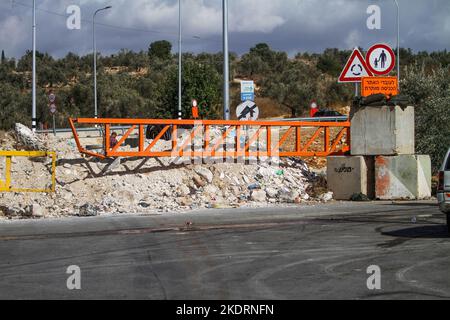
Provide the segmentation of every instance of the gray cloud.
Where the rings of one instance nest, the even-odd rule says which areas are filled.
[[[376,42],[384,42],[396,46],[396,8],[392,0],[229,0],[230,50],[241,54],[258,42],[267,42],[275,49],[287,51],[292,55],[299,51],[319,52],[328,47],[349,49],[357,45],[366,48]],[[112,9],[101,13],[98,17],[97,33],[99,50],[105,54],[113,53],[122,48],[137,50],[146,50],[150,42],[163,39],[172,41],[176,51],[178,26],[178,0],[38,0],[38,50],[48,52],[55,56],[65,56],[69,51],[84,54],[92,52],[92,14],[95,9],[107,5],[113,5]],[[442,50],[449,47],[450,31],[450,2],[446,0],[399,0],[401,7],[401,45],[416,50]],[[194,52],[217,52],[221,50],[221,27],[222,23],[221,0],[183,0],[183,10],[184,50]],[[4,49],[8,56],[20,56],[31,47],[31,0],[0,0],[0,49]],[[80,5],[83,19],[81,30],[67,30],[65,9],[72,4]],[[366,26],[367,15],[366,10],[370,4],[378,4],[382,10],[382,30],[368,30]]]

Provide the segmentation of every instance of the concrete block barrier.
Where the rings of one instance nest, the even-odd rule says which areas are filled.
[[[404,109],[398,106],[394,107],[386,106],[381,107],[363,107],[355,112],[351,120],[351,135],[352,139],[351,146],[351,154],[354,155],[374,156],[379,155],[390,155],[415,154],[414,121],[414,107],[408,107]]]
[[[353,195],[362,193],[370,199],[374,199],[374,157],[354,156],[332,156],[327,158],[327,179],[328,189],[332,191],[336,200],[349,200]]]
[[[431,158],[427,155],[400,155],[398,156],[379,156],[375,157],[375,195],[377,199],[384,200],[419,199],[431,198]]]

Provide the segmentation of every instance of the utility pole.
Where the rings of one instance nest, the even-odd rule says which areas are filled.
[[[229,58],[228,35],[228,0],[223,0],[223,48],[224,60],[223,73],[224,73],[223,77],[224,79],[223,96],[224,120],[230,120],[230,104],[229,81]]]
[[[36,124],[37,120],[36,115],[36,5],[35,0],[33,0],[32,27],[32,131],[35,132],[36,130]]]
[[[398,85],[398,89],[400,92],[400,11],[399,7],[398,0],[394,0],[397,7],[397,69]]]
[[[111,6],[108,6],[103,8],[96,10],[93,16],[93,64],[94,84],[94,117],[98,119],[98,113],[97,98],[98,100],[97,91],[97,51],[96,47],[95,26],[95,19],[96,15],[98,12],[112,8]]]
[[[181,120],[182,118],[182,19],[181,15],[182,9],[182,0],[179,0],[179,34],[178,45],[179,49],[178,58],[178,119]]]

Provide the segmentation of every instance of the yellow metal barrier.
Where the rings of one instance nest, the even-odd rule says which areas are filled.
[[[4,151],[0,150],[0,157],[6,157],[5,178],[3,182],[0,177],[0,192],[36,192],[34,193],[44,192],[46,193],[55,192],[56,180],[56,152],[52,151]],[[11,171],[12,157],[52,157],[52,168],[51,175],[52,185],[50,189],[12,188],[11,185]]]

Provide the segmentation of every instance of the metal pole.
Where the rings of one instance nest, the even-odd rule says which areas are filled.
[[[355,84],[355,97],[359,97],[359,84],[357,81]]]
[[[32,33],[32,131],[35,132],[36,130],[36,124],[37,120],[36,115],[36,5],[35,0],[33,0],[33,4]]]
[[[182,0],[179,0],[179,39],[178,43],[179,47],[178,60],[178,119],[182,120],[182,19],[181,15],[182,9],[181,10],[182,4]]]
[[[94,83],[94,118],[98,118],[97,98],[97,60],[96,46],[95,31],[95,19],[96,13],[99,11],[96,11],[93,16],[93,63]]]
[[[98,98],[97,91],[97,50],[96,46],[95,27],[95,19],[96,15],[98,12],[112,8],[112,6],[109,6],[102,8],[95,11],[93,17],[93,64],[94,84],[94,117],[98,119],[98,107],[97,103]]]
[[[223,70],[224,76],[223,74],[224,82],[223,94],[224,114],[224,120],[230,120],[230,105],[229,82],[229,59],[228,36],[228,0],[223,0],[223,45],[224,63]]]
[[[399,5],[397,0],[394,0],[397,7],[397,69],[398,85],[398,89],[400,92],[400,12]]]
[[[55,114],[52,115],[53,119],[53,131],[55,137],[56,135],[56,129],[55,118]]]

